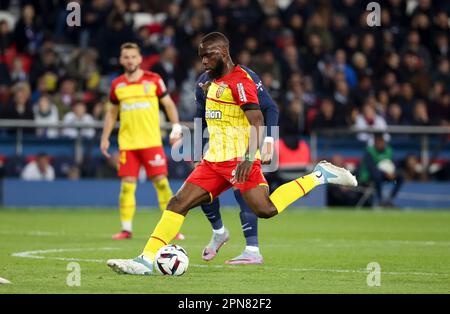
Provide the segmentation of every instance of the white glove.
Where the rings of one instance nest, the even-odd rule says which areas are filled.
[[[170,143],[173,144],[180,139],[181,139],[182,133],[182,128],[181,124],[177,123],[174,123],[172,127],[172,130],[169,136]]]
[[[271,161],[273,157],[274,151],[274,138],[272,137],[266,136],[268,137],[265,137],[262,148],[261,157],[262,164],[269,164]]]

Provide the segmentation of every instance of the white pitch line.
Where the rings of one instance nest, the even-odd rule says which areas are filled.
[[[11,255],[15,257],[38,259],[49,259],[67,261],[80,261],[87,262],[106,263],[106,260],[102,259],[86,259],[80,258],[58,257],[54,257],[42,256],[42,254],[51,253],[71,252],[92,251],[105,251],[118,250],[117,248],[105,247],[100,248],[76,248],[56,249],[42,250],[28,251],[12,253]],[[370,271],[364,270],[338,269],[305,268],[278,268],[277,271],[316,272],[346,273],[362,273],[366,274]],[[398,276],[406,275],[429,276],[439,276],[448,277],[450,274],[444,273],[411,272],[380,272],[384,275],[400,275]],[[230,265],[216,265],[194,264],[190,264],[191,267],[204,268],[224,268],[228,269],[233,268],[239,268],[242,266]],[[260,268],[271,269],[269,266],[257,266]]]
[[[15,257],[27,258],[36,259],[49,259],[67,261],[74,261],[95,262],[101,263],[105,261],[102,259],[90,259],[78,258],[58,257],[54,257],[42,256],[41,254],[51,253],[72,252],[96,251],[105,251],[118,250],[118,248],[105,247],[101,248],[83,248],[61,249],[38,250],[32,251],[28,251],[12,253],[11,255]]]
[[[298,242],[326,242],[325,247],[334,247],[343,242],[359,243],[363,245],[387,245],[409,245],[432,246],[450,246],[450,241],[419,240],[392,240],[386,239],[374,240],[352,239],[333,239],[311,238],[303,238],[299,237]],[[66,236],[75,235],[70,233],[42,231],[39,230],[22,232],[0,230],[0,234],[7,235],[45,236]],[[263,247],[292,247],[292,244],[262,244]],[[83,236],[110,237],[110,234],[84,233]],[[198,239],[198,236],[189,236],[189,239]],[[229,247],[235,245],[228,243]],[[81,234],[75,234],[78,236]]]

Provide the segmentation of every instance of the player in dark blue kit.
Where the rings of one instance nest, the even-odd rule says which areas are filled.
[[[241,209],[240,218],[243,232],[246,239],[246,247],[242,254],[232,259],[224,262],[228,264],[263,264],[263,259],[259,249],[257,230],[258,224],[257,217],[244,201],[239,190],[234,190],[235,197]],[[274,149],[274,142],[271,131],[271,126],[278,126],[278,108],[273,100],[263,85],[261,80],[257,74],[243,65],[239,66],[246,71],[256,85],[260,107],[264,116],[267,133],[263,146],[261,158],[262,164],[269,164],[272,158]],[[225,227],[221,219],[219,198],[215,198],[211,204],[202,205],[201,208],[212,225],[213,233],[211,240],[204,250],[202,256],[205,261],[211,260],[215,257],[221,246],[229,240],[229,232]],[[211,80],[205,71],[198,79],[196,83],[195,96],[197,108],[196,117],[202,119],[202,129],[206,128],[205,113],[206,94]],[[207,143],[204,140],[203,146]]]

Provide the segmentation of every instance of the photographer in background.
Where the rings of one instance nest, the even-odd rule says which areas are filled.
[[[367,148],[359,169],[358,182],[362,185],[367,185],[374,184],[377,196],[380,206],[385,207],[393,207],[393,200],[401,187],[403,182],[403,176],[396,168],[392,158],[393,155],[391,146],[386,143],[383,134],[379,133],[374,135],[374,145]],[[392,182],[394,186],[388,198],[383,198],[382,189],[383,182]]]

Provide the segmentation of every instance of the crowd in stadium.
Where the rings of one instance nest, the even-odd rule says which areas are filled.
[[[140,45],[144,57],[143,68],[157,72],[161,75],[177,105],[182,121],[191,121],[195,114],[194,88],[196,79],[202,70],[197,48],[200,38],[209,31],[220,31],[227,35],[235,62],[249,67],[259,74],[280,109],[280,136],[285,137],[307,135],[313,129],[345,127],[355,125],[384,127],[388,125],[445,126],[450,123],[450,30],[449,23],[450,5],[447,1],[417,0],[417,6],[409,7],[406,0],[388,0],[381,3],[381,27],[368,27],[366,6],[369,1],[347,0],[333,1],[289,0],[226,0],[208,1],[204,0],[146,1],[105,0],[79,1],[82,10],[81,27],[68,27],[66,1],[11,1],[0,1],[0,73],[0,119],[23,119],[52,122],[102,121],[111,80],[121,73],[118,57],[121,43],[135,41]],[[38,129],[36,135],[49,138],[77,136],[77,129]],[[86,128],[81,136],[92,139],[96,130]],[[367,140],[362,134],[357,138],[362,141]]]

